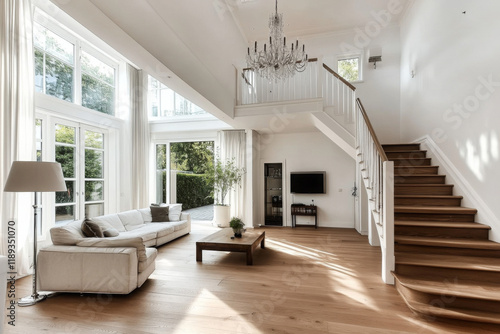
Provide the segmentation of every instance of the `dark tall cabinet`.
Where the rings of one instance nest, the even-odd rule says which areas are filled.
[[[283,226],[283,202],[282,204],[283,192],[282,163],[264,163],[265,185],[265,225]]]

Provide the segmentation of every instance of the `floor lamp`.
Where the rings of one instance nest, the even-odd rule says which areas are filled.
[[[18,306],[25,306],[34,305],[48,296],[38,294],[37,289],[37,233],[37,213],[38,209],[37,196],[36,192],[48,192],[65,191],[67,190],[60,163],[50,162],[22,161],[15,161],[12,165],[4,189],[5,192],[34,192],[34,233],[33,238],[34,242],[33,249],[33,280],[32,295],[19,299]]]

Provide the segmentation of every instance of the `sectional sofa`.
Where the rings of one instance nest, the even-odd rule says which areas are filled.
[[[155,269],[155,261],[157,254],[157,247],[191,232],[191,222],[190,215],[182,212],[181,204],[169,204],[168,222],[153,222],[150,208],[134,210],[92,218],[92,223],[114,230],[114,237],[87,237],[82,229],[82,221],[75,221],[63,226],[58,226],[51,229],[50,233],[53,244],[40,250],[37,258],[38,282],[38,287],[40,291],[94,293],[127,294],[143,284]]]

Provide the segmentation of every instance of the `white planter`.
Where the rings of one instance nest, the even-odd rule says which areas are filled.
[[[226,206],[214,205],[214,220],[213,222],[215,226],[222,227],[229,227],[229,223],[231,219],[230,216],[230,206]]]

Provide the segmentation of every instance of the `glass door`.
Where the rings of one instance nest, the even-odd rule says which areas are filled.
[[[282,201],[283,197],[282,167],[282,163],[264,163],[265,187],[265,225],[279,226],[283,226],[283,208]]]
[[[61,165],[67,188],[66,192],[56,192],[55,201],[55,218],[56,224],[63,224],[70,221],[99,216],[105,214],[105,187],[106,183],[105,166],[105,131],[88,126],[63,120],[57,120],[53,123],[54,139],[54,160]]]

